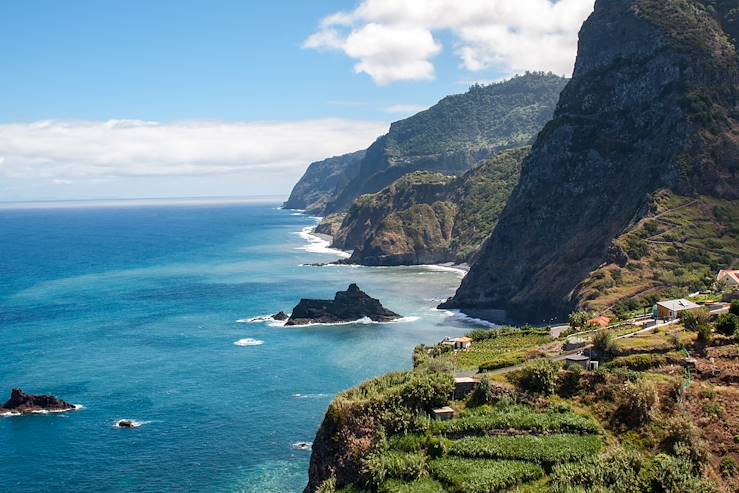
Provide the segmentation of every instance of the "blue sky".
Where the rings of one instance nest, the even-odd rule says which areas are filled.
[[[470,0],[466,2],[413,0],[317,1],[158,0],[154,1],[44,1],[0,2],[0,200],[22,200],[148,196],[286,194],[310,160],[366,147],[394,121],[429,106],[447,94],[463,92],[472,81],[493,81],[526,69],[551,69],[562,74],[570,70],[577,28],[592,6],[592,0]],[[534,15],[538,12],[552,17],[548,25],[520,19],[520,14]],[[538,60],[526,46],[553,46],[554,58],[543,48]],[[549,41],[553,32],[562,45]]]

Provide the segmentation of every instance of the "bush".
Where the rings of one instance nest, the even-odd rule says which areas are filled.
[[[721,474],[725,477],[732,477],[736,476],[738,467],[736,461],[733,457],[727,456],[722,459],[720,464],[720,468]]]
[[[557,394],[562,396],[569,397],[576,395],[581,391],[581,385],[582,367],[575,365],[572,369],[564,371],[559,374]]]
[[[633,427],[637,427],[642,426],[651,420],[657,403],[658,397],[656,386],[650,382],[644,381],[640,381],[635,383],[628,382],[624,385],[623,390],[618,400],[616,412],[617,419],[623,423]]]
[[[739,327],[739,316],[732,313],[727,313],[719,316],[719,317],[715,325],[717,331],[725,335],[730,336],[734,335]]]
[[[553,394],[556,388],[560,364],[556,362],[548,360],[541,360],[530,364],[522,369],[516,377],[521,388],[525,391],[538,394],[549,395]]]
[[[645,490],[651,492],[701,493],[718,492],[716,488],[704,482],[693,472],[692,465],[687,454],[682,448],[678,446],[677,455],[658,454],[646,468],[642,475]]]
[[[706,325],[709,323],[710,315],[706,310],[701,308],[702,309],[685,310],[680,313],[680,318],[687,330],[693,331],[697,331],[701,325]]]
[[[521,483],[537,479],[544,475],[544,470],[538,465],[524,462],[512,461],[475,460],[452,458],[431,460],[430,469],[433,476],[452,486],[452,490],[459,493],[487,493],[504,490]]]
[[[692,468],[695,473],[700,473],[709,460],[710,454],[705,442],[701,437],[700,431],[689,418],[679,415],[667,420],[664,425],[660,446],[664,451],[674,455],[680,451],[687,456],[692,464]]]
[[[372,454],[363,461],[363,474],[371,484],[378,485],[390,478],[411,480],[419,478],[426,475],[427,458],[425,454],[421,453],[407,453],[395,451],[380,451]]]
[[[513,389],[499,383],[493,381],[487,377],[482,377],[478,386],[472,394],[469,401],[471,405],[476,406],[487,404],[495,404],[501,401],[513,402],[515,399],[515,393]]]
[[[729,313],[739,316],[739,300],[735,300],[731,302],[729,310]]]
[[[449,452],[451,454],[471,458],[481,458],[521,460],[543,464],[552,464],[579,460],[598,453],[603,445],[600,437],[596,435],[560,435],[540,436],[524,435],[517,436],[470,437],[454,442]]]
[[[615,338],[612,332],[606,330],[597,331],[594,336],[592,342],[592,351],[599,357],[606,359],[614,356],[617,352],[617,347]]]
[[[712,327],[708,324],[703,324],[698,327],[698,336],[696,340],[697,343],[702,346],[709,346],[713,340]]]

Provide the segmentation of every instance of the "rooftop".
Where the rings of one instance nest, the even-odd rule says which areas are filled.
[[[677,299],[673,300],[661,301],[656,304],[672,311],[680,311],[690,309],[699,308],[700,306],[690,301],[683,299]]]
[[[479,380],[476,379],[471,377],[455,377],[454,380],[455,383],[479,383]]]

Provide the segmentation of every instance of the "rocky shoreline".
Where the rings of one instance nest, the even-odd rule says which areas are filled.
[[[10,416],[32,414],[58,413],[77,410],[79,406],[66,402],[51,395],[36,395],[28,394],[17,388],[12,390],[10,399],[3,404],[0,408],[0,415]]]

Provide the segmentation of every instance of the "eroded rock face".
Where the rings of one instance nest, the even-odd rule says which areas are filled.
[[[0,413],[7,412],[24,414],[38,412],[60,412],[74,410],[76,406],[50,395],[35,395],[27,394],[19,389],[12,389],[11,393],[11,397],[0,409]]]
[[[444,307],[506,310],[510,318],[535,322],[565,317],[579,302],[578,284],[607,259],[611,242],[643,216],[651,195],[664,188],[683,195],[698,194],[734,199],[738,198],[739,128],[736,118],[737,91],[736,20],[730,12],[706,7],[698,0],[689,0],[690,8],[680,8],[679,3],[656,0],[597,0],[594,11],[581,29],[574,76],[562,93],[553,119],[543,128],[523,165],[520,180],[490,238],[454,297]]]
[[[376,322],[387,322],[401,317],[400,315],[383,307],[379,300],[371,297],[359,289],[356,284],[351,284],[346,291],[337,292],[333,300],[303,299],[293,308],[291,316],[286,322],[285,326],[304,325],[314,323],[327,323],[350,322],[366,318]]]

